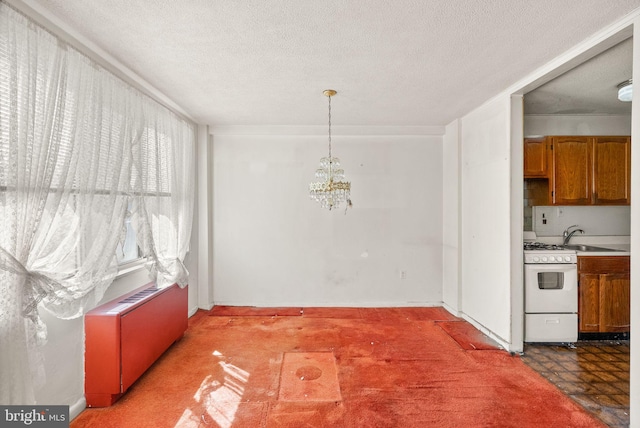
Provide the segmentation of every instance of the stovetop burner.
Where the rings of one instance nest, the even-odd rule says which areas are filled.
[[[552,244],[548,244],[540,242],[524,242],[524,250],[553,250],[557,251],[560,250],[564,250],[564,247],[561,245]]]

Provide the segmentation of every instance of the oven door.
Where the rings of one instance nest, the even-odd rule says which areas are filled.
[[[576,264],[524,264],[524,271],[525,293],[525,313],[577,313],[578,303],[578,293],[577,289],[578,281]]]

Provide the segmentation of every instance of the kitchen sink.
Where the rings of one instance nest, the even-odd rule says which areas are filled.
[[[564,245],[563,248],[565,249],[578,251],[589,252],[612,252],[621,251],[619,250],[613,249],[595,246],[585,245]]]

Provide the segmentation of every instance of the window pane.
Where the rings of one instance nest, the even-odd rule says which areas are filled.
[[[123,264],[140,258],[140,254],[136,239],[136,234],[131,224],[131,220],[130,211],[128,211],[125,221],[125,227],[126,231],[124,243],[119,243],[117,249],[117,256],[118,264]]]

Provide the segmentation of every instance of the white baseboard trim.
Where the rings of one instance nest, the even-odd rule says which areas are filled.
[[[196,307],[190,308],[188,312],[188,316],[189,318],[193,316],[199,309],[197,306]]]
[[[510,343],[497,335],[472,318],[462,312],[459,316],[471,324],[476,328],[489,337],[494,340],[505,350],[510,351]]]
[[[510,343],[499,337],[479,323],[472,318],[460,311],[457,311],[445,303],[443,301],[442,307],[455,316],[463,319],[471,324],[476,328],[489,337],[494,340],[504,349],[508,351],[511,351]]]
[[[81,412],[85,409],[86,409],[86,399],[83,394],[83,396],[79,399],[74,404],[70,405],[69,411],[69,415],[71,421],[72,420],[79,416]]]
[[[463,314],[459,311],[455,310],[447,304],[443,302],[441,306],[453,315],[457,317],[461,317],[462,315]]]
[[[215,305],[214,303],[209,303],[206,305],[199,305],[198,308],[200,309],[207,310],[207,311],[212,309]]]
[[[218,301],[212,306],[236,306],[262,308],[292,308],[319,307],[340,308],[344,307],[353,308],[402,308],[425,307],[435,307],[442,306],[442,301],[419,301],[397,302],[307,302],[248,302],[226,301]]]

